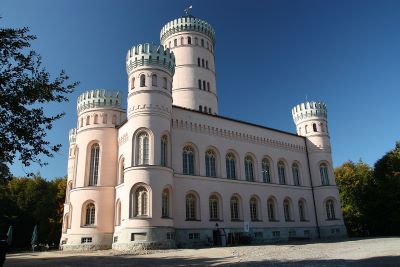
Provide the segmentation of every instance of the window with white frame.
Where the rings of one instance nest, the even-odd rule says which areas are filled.
[[[259,218],[258,213],[259,212],[258,209],[258,201],[256,197],[252,197],[250,200],[250,213],[251,221],[258,221]]]
[[[182,153],[183,159],[183,174],[192,175],[194,175],[194,149],[190,146],[185,146]]]
[[[190,193],[186,197],[186,220],[196,220],[196,208],[197,202],[196,197],[195,195]]]
[[[137,160],[136,165],[148,165],[149,163],[149,137],[147,133],[146,132],[142,132],[138,134],[137,139]]]
[[[140,87],[145,87],[146,86],[145,82],[146,78],[145,79],[145,74],[141,74],[140,77]]]
[[[209,198],[209,204],[210,220],[218,220],[219,218],[219,201],[217,196],[213,195]]]
[[[329,185],[329,184],[328,167],[326,163],[322,163],[321,165],[320,163],[320,168],[321,184],[324,185]]]
[[[285,165],[283,161],[279,161],[278,164],[278,171],[279,183],[282,184],[286,184],[285,167]]]
[[[251,156],[246,156],[245,159],[245,173],[246,181],[254,182],[254,167],[253,160]]]
[[[87,203],[85,209],[85,221],[84,225],[87,226],[93,226],[95,223],[95,205],[92,203]]]
[[[100,148],[99,144],[96,143],[91,146],[90,155],[89,178],[89,186],[93,186],[97,185],[98,180],[99,164],[99,160]]]
[[[233,153],[228,153],[226,156],[226,168],[227,178],[230,179],[236,179],[236,161],[235,157]]]
[[[239,201],[238,197],[234,196],[233,196],[230,201],[231,219],[232,220],[238,220],[240,219],[239,208]]]
[[[206,176],[209,177],[216,177],[216,155],[214,151],[210,149],[206,151],[205,156]]]
[[[132,205],[135,209],[134,216],[147,216],[149,215],[148,208],[148,202],[149,198],[148,197],[148,193],[147,189],[143,186],[139,186],[133,193],[134,193],[134,196],[131,196],[131,199],[134,199],[136,203],[134,204],[136,205]]]
[[[334,203],[333,200],[327,200],[326,203],[326,208],[327,218],[328,220],[332,220],[336,219]]]
[[[294,183],[294,185],[299,186],[300,184],[300,175],[299,168],[298,164],[294,163],[292,166],[292,171]]]
[[[269,159],[264,158],[262,161],[262,172],[263,182],[266,183],[271,183],[271,177],[270,168],[270,164],[268,160]]]

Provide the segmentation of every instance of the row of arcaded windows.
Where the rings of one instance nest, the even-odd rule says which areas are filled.
[[[197,63],[198,67],[206,68],[206,69],[210,68],[208,66],[208,60],[202,59],[198,57],[197,59]]]
[[[317,123],[313,123],[311,124],[312,130],[312,132],[323,132],[327,131],[327,130],[322,122],[321,121],[317,127]],[[307,134],[311,132],[310,128],[309,130],[309,125],[305,125],[304,128],[304,134]],[[302,135],[302,127],[299,127],[298,130],[299,135]]]
[[[204,106],[204,107],[201,105],[199,105],[199,111],[205,113],[211,114],[212,112],[212,111],[211,107]]]
[[[199,78],[198,83],[198,89],[205,91],[206,91],[210,92],[211,88],[210,90],[210,82],[204,81],[206,80],[200,80]]]
[[[85,125],[98,124],[100,123],[99,116],[98,114],[94,114],[93,116],[87,115],[85,118],[81,117],[80,122],[81,123],[77,126],[79,127],[83,127]],[[102,122],[103,124],[107,124],[108,122],[108,116],[107,114],[103,114],[102,118]],[[117,115],[114,115],[113,114],[111,123],[115,125],[116,125],[117,121]],[[91,119],[92,117],[92,121]]]
[[[169,41],[168,46],[168,48],[177,47],[178,45],[178,40],[179,40],[179,44],[180,46],[185,45],[194,45],[198,46],[199,45],[211,51],[212,53],[213,49],[213,48],[208,41],[206,41],[202,38],[200,39],[200,43],[198,37],[191,38],[193,37],[189,36],[186,36],[188,37],[181,37],[180,39],[174,39],[173,42]],[[172,45],[173,43],[173,47]]]
[[[158,87],[160,82],[158,77],[156,74],[152,74],[151,77],[151,86],[156,87]],[[142,87],[146,87],[147,82],[146,81],[146,76],[145,74],[141,74],[139,77],[139,86]],[[161,80],[161,87],[165,89],[168,89],[168,81],[166,77],[162,77]],[[131,90],[135,89],[135,77],[132,77],[130,81],[130,88]],[[172,86],[171,87],[172,89]]]
[[[183,156],[183,163],[182,174],[195,175],[195,161],[196,163],[195,151],[192,146],[189,145],[184,147],[182,154]],[[237,162],[235,154],[232,152],[228,152],[225,157],[226,178],[231,179],[238,179],[237,170]],[[214,150],[210,149],[205,152],[206,172],[206,176],[211,177],[216,177],[217,154]],[[245,180],[251,182],[256,181],[255,169],[253,156],[247,155],[244,160]],[[270,162],[267,158],[263,158],[261,164],[262,182],[267,183],[272,183],[271,174],[271,167]],[[277,164],[278,174],[278,184],[288,184],[286,170],[286,163],[281,159]],[[295,162],[292,165],[292,170],[293,184],[297,186],[302,186],[299,163]],[[325,162],[320,164],[321,184],[324,185],[329,185],[328,166]]]

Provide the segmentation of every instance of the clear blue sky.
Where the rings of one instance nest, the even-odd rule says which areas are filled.
[[[17,161],[11,168],[15,175],[24,175],[26,171],[39,171],[46,179],[66,175],[67,168],[68,130],[76,126],[76,98],[82,91],[98,88],[120,89],[126,98],[127,82],[125,67],[125,56],[128,49],[135,44],[152,41],[158,44],[160,28],[167,22],[182,15],[185,7],[193,5],[192,14],[211,23],[216,31],[216,62],[219,109],[221,115],[291,132],[296,132],[291,116],[291,107],[307,99],[327,102],[334,165],[337,166],[350,159],[356,161],[361,158],[371,165],[386,152],[394,147],[396,140],[400,140],[400,1],[367,1],[282,0],[266,1],[253,0],[241,1],[127,1],[65,1],[33,1],[3,0],[0,6],[1,27],[19,27],[28,26],[38,38],[33,44],[33,48],[39,52],[48,71],[55,74],[64,68],[71,79],[82,82],[75,93],[70,96],[70,103],[45,106],[48,114],[65,110],[66,116],[56,123],[47,139],[54,143],[62,143],[63,149],[52,159],[48,159],[49,165],[44,168],[36,166],[25,170]]]

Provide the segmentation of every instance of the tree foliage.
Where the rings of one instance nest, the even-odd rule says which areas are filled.
[[[335,174],[343,208],[343,215],[348,230],[351,235],[362,235],[366,234],[377,235],[396,235],[400,234],[400,143],[398,142],[395,147],[376,162],[373,169],[361,161],[357,163],[349,161],[335,169]]]
[[[61,227],[66,186],[66,177],[62,178],[57,178],[51,181],[47,181],[37,175],[32,178],[13,178],[0,184],[0,233],[6,233],[9,226],[13,226],[13,247],[20,248],[29,247],[32,233],[34,226],[38,224],[38,230],[39,242],[52,244],[51,243],[58,244],[61,234]]]
[[[9,176],[8,164],[12,164],[16,157],[27,167],[33,162],[42,166],[47,164],[41,159],[41,155],[52,157],[60,148],[60,144],[52,145],[45,139],[47,130],[51,129],[54,121],[61,118],[65,113],[54,114],[47,116],[42,105],[51,102],[59,102],[68,101],[67,94],[72,92],[78,83],[65,84],[69,78],[63,70],[54,80],[50,78],[50,74],[42,66],[41,56],[33,50],[29,50],[31,41],[37,38],[29,33],[29,28],[16,29],[10,28],[0,28],[0,148],[0,178]]]

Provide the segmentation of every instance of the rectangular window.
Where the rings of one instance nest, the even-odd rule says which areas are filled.
[[[189,235],[188,235],[190,240],[196,239],[200,239],[200,233],[189,233]]]
[[[200,79],[199,81],[198,79],[198,88],[201,89],[201,84],[202,84]]]
[[[82,239],[81,237],[81,242],[82,244],[87,243],[92,243],[92,237],[83,237]]]
[[[304,235],[305,237],[309,237],[310,235],[310,230],[304,230]]]
[[[295,237],[296,235],[296,231],[294,230],[290,230],[289,233],[289,237]]]
[[[263,232],[254,232],[254,238],[258,239],[262,239],[263,237]]]
[[[167,240],[171,240],[175,239],[175,233],[173,232],[167,232]]]
[[[273,231],[272,233],[273,237],[280,237],[280,231]]]
[[[115,236],[113,240],[114,243],[118,242],[118,236]]]
[[[147,239],[147,233],[131,233],[131,241],[146,241]]]

